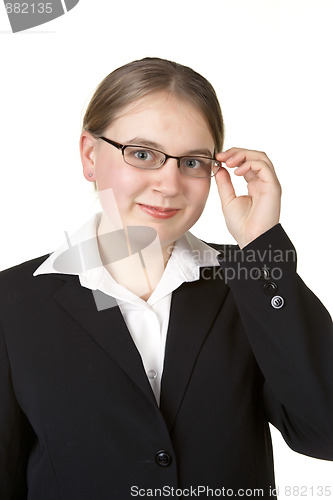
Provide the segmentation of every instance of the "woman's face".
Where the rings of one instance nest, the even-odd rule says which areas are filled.
[[[93,163],[93,169],[89,168],[93,174],[89,179],[87,167],[84,171],[87,179],[96,181],[98,192],[112,188],[123,225],[135,225],[150,226],[157,231],[162,247],[167,247],[188,230],[199,218],[204,208],[210,187],[210,178],[193,178],[183,175],[179,170],[176,159],[168,159],[162,167],[156,170],[145,170],[131,166],[124,162],[121,151],[100,139],[93,142],[91,158]],[[193,154],[214,155],[214,140],[204,118],[194,105],[173,95],[164,93],[154,93],[125,108],[104,132],[105,137],[119,143],[149,146],[175,156]]]

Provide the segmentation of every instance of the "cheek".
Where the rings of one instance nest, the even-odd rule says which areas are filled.
[[[122,228],[126,220],[127,215],[130,213],[133,205],[133,201],[136,197],[140,188],[139,182],[135,180],[135,176],[129,175],[126,169],[121,169],[122,165],[115,165],[114,163],[106,168],[103,166],[98,172],[98,174],[96,169],[96,178],[99,198],[103,211],[106,215],[109,222],[113,228]]]
[[[200,214],[203,210],[205,206],[207,198],[209,194],[210,186],[210,180],[206,181],[204,179],[202,183],[197,178],[196,182],[198,183],[193,185],[191,190],[188,193],[188,199],[193,212],[196,214]]]
[[[124,166],[123,161],[111,160],[109,158],[101,156],[96,163],[96,179],[99,190],[112,188],[119,193],[125,194],[131,187],[134,183],[133,178],[130,171]]]
[[[96,163],[96,178],[98,191],[110,190],[111,189],[119,210],[123,215],[131,206],[134,200],[145,188],[144,178],[141,173],[136,169],[126,168],[128,167],[122,163],[108,160]]]

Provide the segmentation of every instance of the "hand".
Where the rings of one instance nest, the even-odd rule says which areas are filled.
[[[277,178],[273,165],[264,152],[236,148],[232,148],[216,155],[216,159],[226,164],[227,168],[235,168],[234,173],[239,176],[243,176],[247,183],[248,195],[242,196],[236,196],[230,175],[226,168],[222,167],[215,176],[222,205],[222,209],[228,229],[237,242],[241,249],[245,246],[279,222],[281,199],[281,187]]]

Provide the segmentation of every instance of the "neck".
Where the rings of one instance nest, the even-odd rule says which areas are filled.
[[[153,242],[142,248],[142,243],[129,238],[128,229],[125,225],[122,230],[112,227],[106,218],[103,214],[97,230],[97,236],[100,255],[103,265],[113,278],[121,285],[133,292],[144,300],[148,300],[155,289],[163,274],[165,268],[172,252],[173,244],[162,248],[157,235]]]

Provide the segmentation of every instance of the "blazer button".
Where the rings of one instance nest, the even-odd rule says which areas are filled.
[[[267,282],[263,287],[264,291],[268,294],[270,295],[274,294],[277,290],[278,289],[278,285],[274,282]]]
[[[271,300],[271,304],[273,308],[278,309],[282,308],[284,305],[284,300],[281,296],[275,295]]]
[[[157,452],[155,459],[158,465],[165,467],[171,464],[172,458],[171,460],[171,456],[164,450],[160,450],[162,451]]]
[[[259,268],[255,269],[253,274],[256,279],[262,280],[266,280],[270,279],[270,270],[265,266],[260,269]]]

